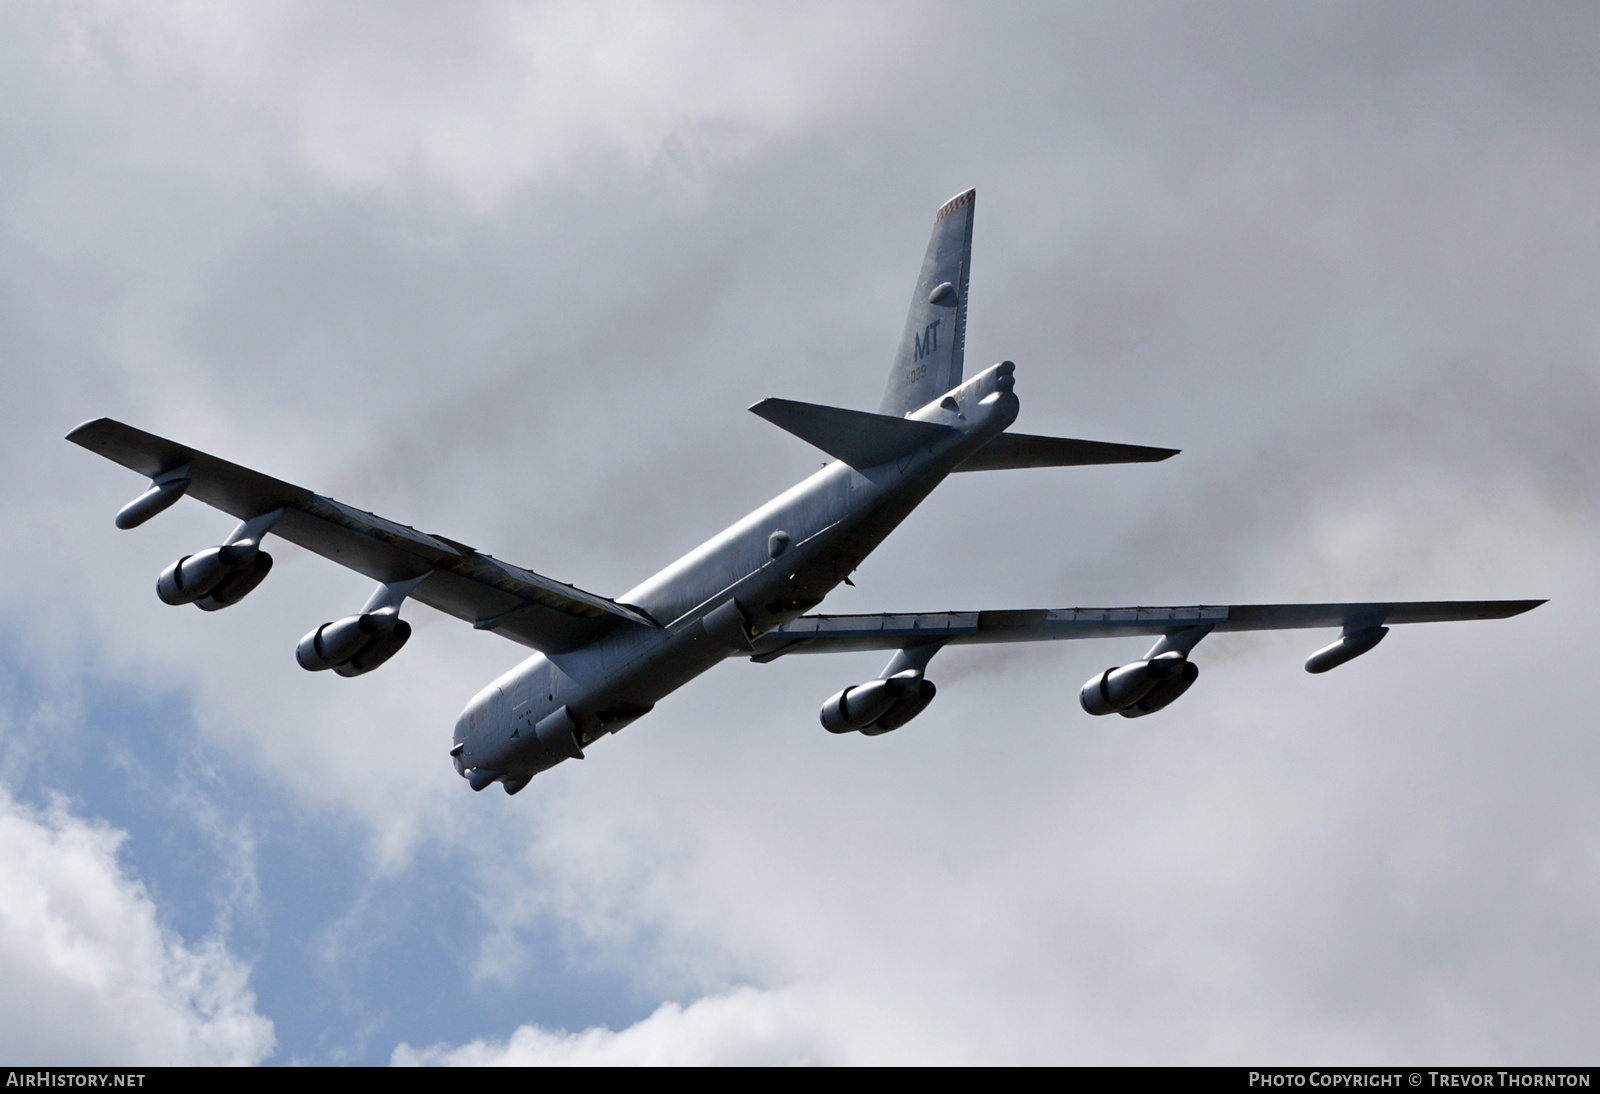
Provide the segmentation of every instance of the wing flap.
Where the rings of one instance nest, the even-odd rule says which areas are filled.
[[[382,583],[433,575],[410,595],[428,606],[536,649],[557,654],[585,644],[624,622],[654,627],[654,620],[634,609],[480,553],[463,544],[425,533],[110,419],[99,419],[74,428],[67,439],[150,478],[188,463],[188,494],[243,521],[280,507],[286,512],[271,533]]]
[[[1001,433],[956,467],[957,472],[1129,463],[1158,462],[1177,454],[1181,450],[1125,444],[1019,434]]]
[[[1337,627],[1507,618],[1538,607],[1544,600],[1509,601],[1373,602],[1366,603],[1044,609],[868,615],[804,616],[763,634],[755,643],[753,661],[769,661],[790,653],[821,653],[899,649],[939,640],[955,645],[1160,635],[1200,625],[1210,625],[1215,632]]]

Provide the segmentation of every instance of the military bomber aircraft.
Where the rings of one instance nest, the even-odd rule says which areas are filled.
[[[163,602],[214,611],[238,602],[264,580],[273,562],[261,546],[269,532],[359,572],[379,583],[361,610],[311,630],[295,649],[301,667],[351,677],[375,670],[399,651],[411,633],[399,610],[408,598],[538,651],[473,697],[457,722],[449,756],[474,791],[497,782],[514,795],[534,777],[648,713],[659,700],[732,655],[766,663],[786,655],[868,650],[893,651],[879,678],[841,690],[821,705],[820,720],[829,732],[880,735],[903,726],[927,707],[937,691],[925,673],[944,646],[1146,635],[1156,640],[1144,657],[1095,675],[1081,688],[1081,705],[1091,715],[1147,716],[1171,704],[1198,679],[1193,649],[1210,632],[1340,627],[1337,640],[1312,654],[1304,667],[1322,673],[1374,648],[1393,624],[1508,617],[1535,608],[1539,600],[1037,609],[869,615],[808,614],[952,472],[1161,461],[1177,454],[1171,449],[1009,433],[1019,409],[1014,365],[1007,360],[962,379],[975,190],[967,190],[939,208],[882,404],[875,413],[768,397],[749,409],[833,457],[830,463],[615,600],[590,593],[494,558],[444,536],[427,534],[108,418],[80,424],[67,438],[149,478],[150,487],[116,514],[117,527],[134,528],[188,494],[240,520],[224,543],[184,556],[160,573],[156,591]]]

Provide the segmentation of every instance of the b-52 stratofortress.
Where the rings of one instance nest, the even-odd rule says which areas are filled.
[[[937,691],[926,671],[945,646],[1145,635],[1156,639],[1144,657],[1093,676],[1080,691],[1087,713],[1138,718],[1166,708],[1198,679],[1192,651],[1211,632],[1340,627],[1338,639],[1312,654],[1305,668],[1321,673],[1374,648],[1393,624],[1510,617],[1538,606],[1539,600],[1037,609],[866,615],[809,614],[951,473],[1165,461],[1172,449],[1010,433],[1019,409],[1015,366],[1007,360],[962,379],[975,191],[967,190],[939,208],[884,397],[876,413],[771,397],[750,410],[833,457],[819,470],[615,600],[590,593],[494,558],[444,536],[427,534],[107,418],[74,428],[67,438],[149,478],[151,487],[117,513],[116,526],[132,529],[188,494],[240,520],[223,544],[181,557],[158,576],[157,594],[166,603],[215,611],[237,603],[261,583],[273,564],[261,544],[270,533],[357,571],[379,583],[360,611],[312,629],[295,649],[301,667],[351,677],[372,671],[397,654],[411,633],[399,610],[408,598],[538,651],[473,697],[456,724],[449,756],[475,792],[497,782],[514,795],[536,774],[570,758],[651,711],[656,702],[730,656],[766,663],[787,655],[876,650],[893,652],[878,678],[840,691],[821,705],[820,721],[829,732],[879,735],[900,728],[927,708]]]

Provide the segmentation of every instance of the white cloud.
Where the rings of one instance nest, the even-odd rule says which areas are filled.
[[[19,1064],[105,1064],[196,1065],[250,1064],[262,1060],[274,1047],[273,1023],[256,1012],[245,968],[215,939],[191,948],[159,924],[157,909],[142,885],[124,874],[116,858],[126,833],[75,817],[59,799],[42,813],[26,808],[0,789],[0,999],[0,1056]]]
[[[455,1048],[435,1046],[419,1050],[402,1043],[392,1055],[395,1066],[717,1066],[818,1065],[846,1063],[826,1028],[831,1024],[816,1002],[795,991],[765,991],[748,987],[700,999],[685,1007],[668,1002],[640,1022],[618,1031],[595,1027],[575,1034],[529,1026],[519,1027],[506,1042],[475,1041]]]
[[[847,103],[861,80],[882,78],[881,65],[866,64],[879,31],[892,25],[892,9],[808,5],[804,11],[687,2],[666,6],[595,2],[461,4],[447,9],[413,9],[401,20],[384,6],[275,5],[266,9],[227,9],[201,4],[87,6],[63,15],[64,60],[93,69],[130,68],[139,79],[162,83],[181,78],[285,142],[300,162],[334,187],[407,196],[439,186],[481,212],[495,208],[520,187],[612,159],[634,169],[666,152],[692,171],[735,157],[830,105]]]
[[[929,671],[944,689],[926,716],[882,740],[829,738],[814,723],[819,699],[882,662],[797,658],[766,668],[730,664],[691,694],[509,802],[488,800],[483,890],[492,923],[480,963],[539,990],[538,961],[518,960],[516,925],[553,912],[612,966],[673,997],[692,998],[705,986],[753,978],[773,991],[707,995],[705,1021],[689,1021],[699,1002],[616,1033],[523,1030],[507,1044],[429,1050],[428,1061],[635,1059],[670,1028],[681,1059],[717,1060],[734,1029],[741,1052],[769,1037],[771,1053],[834,1063],[1024,1061],[1227,1063],[1333,1058],[1374,1064],[1424,1056],[1462,1062],[1549,1061],[1593,1048],[1594,1031],[1572,1017],[1592,1011],[1600,942],[1585,924],[1600,916],[1599,832],[1587,784],[1600,752],[1567,704],[1596,702],[1580,649],[1563,643],[1595,598],[1595,579],[1581,573],[1593,527],[1523,501],[1516,522],[1426,514],[1455,548],[1435,578],[1460,589],[1506,580],[1503,557],[1522,548],[1515,585],[1556,599],[1531,615],[1507,623],[1397,628],[1379,652],[1321,678],[1299,669],[1323,635],[1212,636],[1197,651],[1203,679],[1175,710],[1138,723],[1089,719],[1075,708],[1076,684],[1126,651],[1087,642],[962,675],[960,650],[941,653]],[[1397,482],[1381,502],[1336,518],[1318,509],[1281,561],[1307,556],[1326,527],[1371,522],[1391,544],[1404,534],[1421,500]],[[1358,542],[1336,567],[1345,581],[1388,583],[1394,559]],[[1520,531],[1528,522],[1545,530],[1535,550]]]
[[[774,8],[498,5],[430,10],[197,5],[5,9],[71,24],[78,37],[0,35],[14,51],[3,208],[6,503],[15,523],[0,581],[22,648],[70,662],[95,648],[114,668],[193,695],[197,720],[310,804],[360,818],[394,869],[421,840],[479,866],[484,979],[538,977],[529,924],[549,925],[646,997],[692,999],[619,1032],[524,1030],[504,1044],[415,1050],[416,1058],[683,1053],[686,1058],[1084,1060],[1445,1056],[1568,1058],[1592,1049],[1598,961],[1592,717],[1600,702],[1581,648],[1594,588],[1596,369],[1593,66],[1467,12],[1407,31],[1379,7],[1282,18],[1008,7],[995,23],[949,8],[891,26]],[[1076,711],[1077,684],[1131,650],[1116,644],[939,656],[937,705],[890,738],[832,740],[814,722],[822,697],[879,669],[881,658],[726,665],[514,799],[466,793],[443,752],[463,700],[523,652],[416,608],[417,637],[394,666],[357,681],[305,676],[289,657],[300,633],[361,603],[369,584],[288,547],[264,590],[216,617],[154,603],[154,573],[231,523],[193,502],[126,536],[108,518],[141,484],[59,439],[79,418],[106,413],[611,594],[815,466],[810,453],[739,411],[767,393],[871,406],[933,207],[966,184],[981,188],[969,362],[1017,359],[1026,430],[1184,446],[1169,465],[954,477],[827,605],[836,610],[1338,598],[1554,595],[1558,602],[1516,622],[1398,630],[1372,657],[1313,681],[1297,665],[1325,636],[1207,639],[1197,689],[1157,719],[1107,726]],[[685,175],[705,182],[703,207],[663,209],[657,193]]]

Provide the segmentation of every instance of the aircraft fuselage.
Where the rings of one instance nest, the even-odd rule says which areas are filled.
[[[591,644],[564,654],[536,654],[477,693],[457,721],[452,752],[458,772],[484,771],[511,778],[533,775],[578,752],[553,743],[552,725],[568,727],[580,748],[646,714],[657,701],[728,657],[748,651],[753,637],[799,616],[820,602],[961,462],[1010,425],[1019,413],[1011,363],[991,367],[906,417],[951,427],[956,431],[899,459],[860,470],[835,460],[618,598],[658,620],[660,628],[625,625]]]

